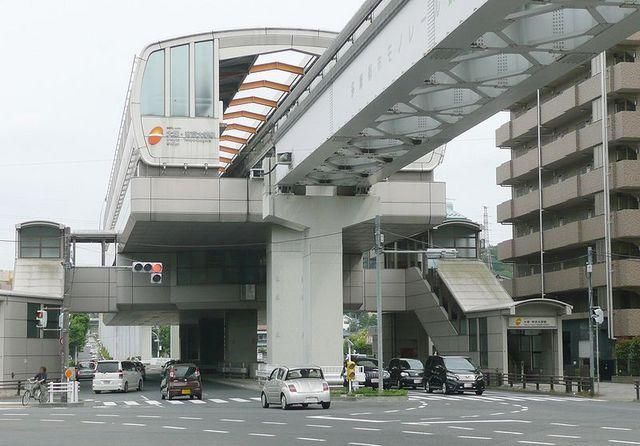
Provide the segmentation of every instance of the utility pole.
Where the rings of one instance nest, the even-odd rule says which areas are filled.
[[[537,139],[538,161],[538,179],[539,217],[539,232],[540,254],[540,278],[541,298],[545,299],[545,278],[544,255],[544,212],[543,189],[543,171],[542,148],[542,132],[541,97],[541,93],[539,88],[537,91]]]
[[[590,349],[589,351],[590,357],[590,378],[595,378],[594,344],[593,315],[593,288],[592,283],[593,261],[593,250],[590,245],[588,248],[587,268],[588,288],[588,325]]]
[[[489,268],[492,273],[493,271],[492,256],[491,252],[489,232],[489,224],[488,207],[484,205],[483,210],[483,241],[486,261]]]
[[[381,227],[381,220],[380,215],[376,215],[375,220],[375,242],[376,264],[376,296],[377,318],[377,341],[378,363],[378,389],[379,393],[383,393],[384,387],[383,349],[382,306],[382,286],[381,279],[383,256],[383,246],[384,242]]]

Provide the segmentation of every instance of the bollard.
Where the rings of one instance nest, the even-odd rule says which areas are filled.
[[[554,378],[552,375],[550,378],[550,390],[553,391],[554,391]]]
[[[572,382],[571,378],[565,378],[565,389],[566,393],[572,393]]]
[[[527,381],[526,376],[524,373],[522,376],[522,388],[525,389],[526,389]]]
[[[22,384],[21,380],[18,380],[17,385],[17,396],[20,396],[20,393]]]
[[[636,400],[640,401],[640,381],[635,381],[636,399]]]

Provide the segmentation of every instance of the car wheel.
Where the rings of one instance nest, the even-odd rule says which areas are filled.
[[[269,404],[266,396],[264,392],[261,395],[261,404],[263,408],[269,408]]]
[[[196,394],[196,398],[199,400],[202,400],[203,399],[203,395],[202,394],[198,394],[197,396]]]
[[[101,394],[101,391],[99,390],[94,390],[94,393],[97,394]]]
[[[402,389],[403,387],[403,386],[400,380],[399,379],[396,381],[396,385],[398,389]]]
[[[303,403],[302,406],[304,408],[308,408],[309,404],[307,403]]]
[[[290,406],[287,401],[286,397],[283,393],[281,396],[281,407],[283,410],[287,410],[291,407]]]
[[[447,389],[446,383],[443,383],[441,387],[441,390],[443,394],[448,394],[449,392],[448,387]]]
[[[330,402],[322,402],[321,405],[323,409],[329,409],[331,404]]]
[[[127,380],[124,385],[123,391],[124,393],[128,393],[129,389],[129,386]]]
[[[165,400],[165,395],[161,393],[161,399],[164,400]]]
[[[483,390],[478,390],[474,393],[476,393],[476,395],[481,396],[483,394]]]
[[[138,384],[137,391],[142,391],[143,389],[143,380],[141,379]]]

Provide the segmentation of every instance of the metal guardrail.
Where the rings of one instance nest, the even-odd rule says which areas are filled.
[[[589,377],[575,376],[564,376],[533,374],[511,373],[504,373],[493,371],[483,371],[485,378],[485,383],[487,387],[500,387],[521,388],[524,390],[536,388],[535,390],[540,391],[542,386],[548,386],[550,391],[554,391],[564,388],[565,393],[587,393],[591,396],[595,396],[595,390],[594,379]]]
[[[47,384],[48,398],[48,403],[54,403],[55,395],[60,395],[62,400],[68,403],[78,403],[79,387],[79,381],[68,381],[66,382],[50,382]]]

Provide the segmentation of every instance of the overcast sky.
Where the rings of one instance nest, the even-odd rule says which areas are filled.
[[[0,269],[13,269],[15,228],[17,222],[35,219],[55,220],[77,229],[97,229],[100,210],[103,202],[133,56],[149,43],[175,36],[230,28],[285,26],[339,31],[363,2],[359,0],[324,0],[320,2],[293,0],[235,0],[230,2],[215,0],[115,0],[102,2],[82,0],[3,0],[0,16],[0,51],[4,62],[0,69],[0,136],[2,155],[0,161]],[[498,150],[493,143],[494,130],[507,118],[500,114],[449,145],[444,164],[437,173],[437,180],[447,182],[448,197],[453,200],[458,211],[478,221],[482,219],[482,206],[489,206],[493,242],[509,238],[509,229],[495,224],[496,204],[509,198],[508,193],[495,185],[495,167],[508,158],[508,153]]]

